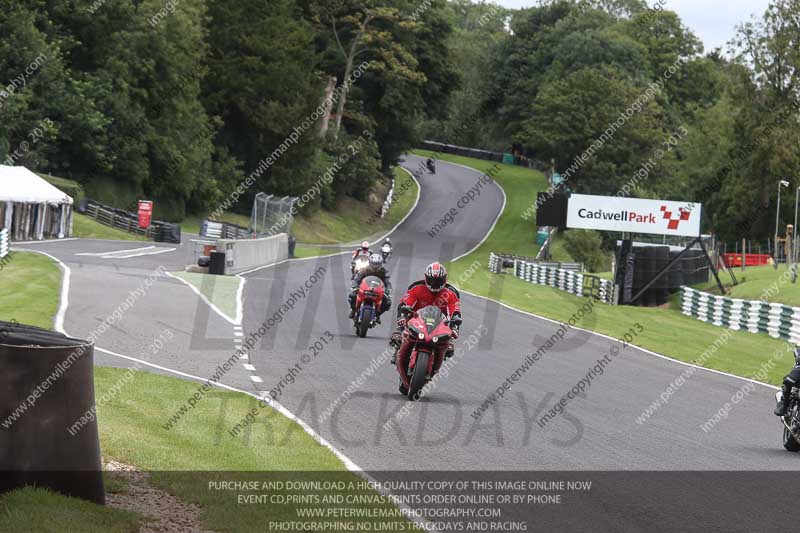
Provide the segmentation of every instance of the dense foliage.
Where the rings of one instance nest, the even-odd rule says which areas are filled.
[[[425,116],[443,116],[451,90],[458,84],[445,42],[451,28],[442,15],[444,0],[433,0],[420,9],[417,2],[388,0],[85,0],[0,0],[0,149],[0,162],[20,165],[79,181],[91,196],[125,207],[141,196],[155,199],[158,216],[181,220],[186,212],[206,212],[238,206],[225,201],[234,194],[244,212],[256,192],[300,195],[316,185],[323,189],[309,205],[334,205],[337,195],[362,196],[416,139],[415,123]],[[338,97],[326,99],[326,90],[333,76]],[[321,179],[334,166],[333,180]]]
[[[705,205],[706,228],[725,239],[764,238],[773,234],[777,181],[788,178],[795,188],[800,170],[799,76],[800,56],[800,0],[774,0],[764,15],[742,24],[726,50],[707,51],[675,13],[641,0],[553,0],[528,9],[509,10],[494,4],[467,0],[103,0],[0,0],[0,160],[79,181],[90,195],[124,206],[143,195],[155,199],[159,215],[179,220],[186,211],[246,210],[253,193],[296,194],[318,189],[308,207],[332,207],[343,194],[361,199],[402,153],[422,138],[505,151],[516,145],[531,159],[562,173],[573,191],[699,201]],[[787,223],[793,215],[793,191],[786,190],[782,212]]]

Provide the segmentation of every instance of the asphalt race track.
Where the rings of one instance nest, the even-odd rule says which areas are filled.
[[[98,347],[169,369],[207,380],[249,335],[258,330],[317,272],[320,278],[266,334],[248,356],[220,381],[243,391],[266,394],[280,386],[276,399],[364,470],[507,470],[511,471],[662,470],[793,470],[800,467],[797,457],[782,450],[780,424],[772,414],[774,391],[759,384],[708,433],[700,427],[749,382],[699,369],[650,420],[640,425],[634,421],[687,366],[632,348],[625,349],[566,410],[543,427],[535,422],[618,343],[601,336],[573,330],[477,419],[471,415],[559,326],[554,323],[505,308],[485,299],[464,294],[461,348],[465,353],[424,400],[410,405],[397,391],[398,377],[388,362],[367,370],[386,348],[395,309],[364,339],[357,338],[348,316],[349,254],[287,262],[245,275],[244,318],[241,329],[210,310],[186,285],[170,277],[158,277],[117,324],[101,335]],[[458,199],[479,181],[480,173],[439,161],[436,175],[420,175],[421,195],[416,209],[391,235],[396,250],[389,264],[397,300],[408,283],[419,278],[426,263],[454,258],[474,248],[490,230],[504,203],[504,194],[493,182],[482,187],[478,196],[463,209],[457,208]],[[140,252],[91,255],[146,247],[150,244],[76,240],[17,246],[47,252],[64,262],[72,270],[65,328],[73,336],[87,336],[161,265],[170,271],[182,270],[190,258],[189,245],[155,245],[160,254],[126,257]],[[146,348],[166,328],[175,333],[174,341],[156,355]],[[95,357],[98,364],[128,367],[134,362],[99,350]],[[327,331],[335,337],[315,358],[303,357]],[[433,238],[427,233],[451,207],[457,214]],[[383,425],[406,405],[411,409],[391,428]],[[484,332],[475,346],[465,350],[464,341],[472,332]],[[366,370],[365,379],[344,401],[342,395]],[[410,156],[404,165],[415,170],[421,160]],[[290,381],[284,377],[299,362],[302,367]],[[499,298],[503,295],[502,278],[492,292]],[[592,329],[591,314],[579,325]],[[260,427],[253,438],[267,438]],[[270,413],[262,420],[268,430]]]

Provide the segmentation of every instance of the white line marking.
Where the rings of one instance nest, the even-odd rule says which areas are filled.
[[[236,321],[228,316],[223,312],[214,304],[191,283],[183,279],[168,272],[166,272],[167,276],[175,279],[181,282],[186,285],[201,298],[201,300],[209,306],[213,310],[224,319],[232,324],[237,325]]]
[[[13,245],[22,245],[41,244],[45,244],[63,242],[78,240],[80,238],[65,238],[61,239],[54,239],[31,241],[19,241],[21,242],[11,241],[10,244]]]
[[[128,249],[113,251],[109,251],[97,253],[76,253],[73,255],[80,256],[100,256],[98,257],[108,256],[120,253],[137,252],[147,250],[151,250],[157,247],[153,246],[148,246],[132,249]]]
[[[160,254],[172,252],[176,250],[176,248],[163,248],[155,251],[126,255],[110,255],[100,256],[104,259],[124,259],[145,256],[158,255]]]
[[[249,364],[244,364],[243,366],[246,370],[251,371],[255,371],[256,369],[253,365]]]
[[[239,275],[235,276],[240,280],[236,295],[236,303],[237,307],[236,316],[236,322],[239,326],[240,330],[243,322],[244,296],[244,289],[246,282],[246,278]]]
[[[239,337],[243,337],[244,335],[243,333],[239,331],[235,331],[234,334],[235,336]]]
[[[245,354],[242,354],[241,359],[244,360],[249,360],[249,357],[247,353],[243,353]]]
[[[60,333],[66,334],[64,327],[65,316],[69,305],[69,292],[71,276],[71,271],[67,265],[57,258],[48,253],[42,251],[21,249],[17,251],[23,251],[40,254],[46,256],[58,264],[63,273],[60,294],[60,300],[59,307],[54,318],[54,330]]]
[[[258,376],[250,376],[251,381],[255,382],[256,383],[263,383],[263,380]]]

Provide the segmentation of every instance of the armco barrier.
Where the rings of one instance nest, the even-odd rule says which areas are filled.
[[[233,275],[262,266],[288,259],[288,235],[284,233],[270,237],[257,239],[236,240],[220,239],[217,244],[217,251],[225,253],[225,275]]]
[[[78,211],[94,219],[100,223],[127,232],[143,236],[156,242],[162,242],[180,244],[181,240],[181,225],[158,221],[152,221],[150,227],[146,230],[139,228],[138,215],[126,211],[101,204],[90,199],[84,199]]]
[[[562,264],[544,264],[522,259],[491,253],[489,261],[489,268],[491,272],[498,274],[502,273],[504,268],[512,268],[515,276],[530,283],[553,287],[580,296],[596,296],[605,303],[612,303],[614,292],[612,282],[595,276],[552,266]],[[577,263],[566,264],[573,267],[580,267]]]
[[[26,486],[43,487],[70,496],[82,498],[101,504],[105,500],[98,431],[94,410],[93,344],[39,328],[0,321],[0,447],[0,493]],[[78,422],[90,420],[72,434],[68,431]]]
[[[200,236],[209,238],[226,239],[232,240],[237,239],[247,239],[253,236],[250,230],[234,224],[216,222],[209,220],[204,220],[201,225]]]
[[[795,344],[800,344],[800,308],[777,303],[737,299],[712,294],[687,287],[681,287],[681,308],[684,315],[690,316],[711,324],[733,330],[746,331],[753,333],[767,333],[772,337],[787,340]]]
[[[9,251],[9,247],[8,228],[0,230],[0,259],[1,259],[7,256]]]

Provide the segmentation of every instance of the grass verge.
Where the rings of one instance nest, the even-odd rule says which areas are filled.
[[[139,531],[139,519],[135,513],[94,504],[78,499],[70,498],[41,489],[25,488],[0,496],[0,531],[7,533],[23,533],[57,531],[91,533],[134,533]]]
[[[95,220],[88,216],[74,212],[72,237],[91,239],[113,240],[134,241],[149,241],[145,237],[124,231],[101,224]]]
[[[506,208],[488,239],[473,253],[449,265],[451,279],[458,280],[460,287],[476,294],[498,300],[518,309],[559,321],[566,321],[585,303],[585,299],[551,288],[530,284],[512,276],[493,276],[486,269],[490,252],[505,252],[523,255],[534,255],[535,221],[526,221],[521,217],[528,207],[535,202],[537,191],[544,190],[545,182],[541,174],[522,168],[503,164],[495,179],[504,190],[508,199]],[[682,361],[696,362],[702,366],[746,377],[754,376],[773,356],[776,351],[785,349],[785,342],[760,334],[731,331],[730,341],[702,361],[697,360],[726,330],[683,315],[674,301],[668,308],[645,308],[599,305],[577,325],[620,339],[637,321],[644,330],[635,339],[633,344]],[[792,363],[791,354],[784,353],[769,370],[768,382],[778,385]],[[496,163],[468,158],[438,154],[439,159],[463,164],[485,172]],[[481,268],[475,269],[473,264],[479,264]],[[419,152],[424,156],[430,152]]]
[[[5,265],[0,272],[0,320],[11,321],[12,319],[22,324],[27,324],[45,328],[52,328],[54,315],[57,309],[61,279],[61,273],[57,266],[48,258],[39,254],[24,252],[12,252],[6,259]]]
[[[411,176],[397,166],[394,170],[395,180],[395,195],[393,204],[386,216],[382,219],[364,203],[348,198],[342,200],[335,211],[319,210],[309,216],[299,216],[293,223],[293,232],[298,241],[307,244],[333,244],[353,242],[379,236],[393,227],[408,214],[415,203],[418,191],[418,186]]]
[[[300,259],[312,257],[320,257],[338,254],[344,250],[340,248],[315,246],[313,245],[302,245],[298,244],[295,249],[295,258]]]
[[[295,506],[264,504],[242,506],[237,504],[238,496],[249,491],[209,491],[209,481],[257,480],[261,482],[279,478],[282,471],[297,479],[314,479],[312,472],[323,472],[340,480],[357,483],[360,479],[346,470],[341,462],[326,448],[316,442],[294,422],[272,410],[259,408],[257,400],[247,395],[213,389],[179,422],[167,431],[164,426],[180,406],[198,390],[198,384],[139,371],[130,384],[97,410],[103,455],[151,472],[150,483],[188,502],[201,506],[204,526],[217,531],[264,531],[270,521],[296,521]],[[120,381],[121,370],[109,368],[96,368],[95,381],[98,395],[102,395]],[[250,412],[256,412],[256,423],[235,438],[229,431]],[[373,507],[389,508],[389,504],[384,502]]]
[[[720,272],[720,278],[726,290],[726,295],[730,297],[749,300],[760,300],[763,296],[767,301],[794,306],[800,306],[800,284],[792,284],[787,272],[790,267],[780,264],[777,270],[771,266],[747,267],[743,273],[740,269],[733,269],[739,285],[733,286],[731,277],[725,272]],[[717,294],[720,292],[714,279],[696,288]],[[785,283],[778,281],[783,276]]]
[[[237,294],[241,282],[241,278],[234,276],[220,276],[200,273],[184,272],[174,272],[172,275],[181,279],[192,285],[223,313],[232,320],[236,319],[238,312]]]

